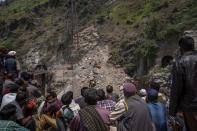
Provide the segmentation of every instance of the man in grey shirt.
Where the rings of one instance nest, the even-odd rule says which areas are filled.
[[[25,116],[24,111],[27,98],[27,94],[24,92],[19,92],[16,97],[16,100],[10,103],[11,104],[16,106],[16,117],[17,121],[20,125],[25,127],[31,130],[32,131],[36,131],[35,121],[33,120],[32,116]]]
[[[24,114],[22,109],[18,103],[19,102],[14,101],[9,104],[11,104],[16,106],[16,119],[19,121],[23,119],[24,118]]]

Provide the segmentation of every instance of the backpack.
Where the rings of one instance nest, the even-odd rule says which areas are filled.
[[[74,113],[68,106],[64,106],[61,111],[62,112],[62,116],[58,118],[57,122],[56,120],[57,124],[57,127],[59,131],[65,131],[66,130],[67,131],[69,126],[70,121],[74,118]]]
[[[66,121],[69,123],[74,117],[74,112],[69,108],[71,107],[66,106],[62,108],[63,112],[63,116],[62,116],[65,120]]]
[[[169,124],[169,128],[174,131],[182,131],[184,127],[184,121],[179,117],[169,117],[168,124]]]

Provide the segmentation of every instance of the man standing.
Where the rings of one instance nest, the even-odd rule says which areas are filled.
[[[31,84],[31,75],[30,74],[26,72],[22,72],[21,75],[21,77],[27,85],[26,89],[27,89],[28,96],[31,98],[37,98],[41,97],[41,92],[38,88]]]
[[[93,88],[89,88],[86,93],[85,96],[85,101],[88,105],[80,110],[78,115],[74,117],[70,124],[70,130],[73,131],[109,131],[110,120],[109,119],[109,111],[106,110],[98,107],[96,106],[97,102],[97,90]]]
[[[158,91],[154,89],[149,89],[147,92],[147,96],[146,100],[147,99],[149,111],[151,115],[152,120],[155,125],[156,130],[159,131],[167,131],[167,117],[166,108],[162,103],[158,102]]]
[[[36,127],[35,124],[36,124],[32,116],[31,115],[27,116],[25,114],[26,106],[27,98],[27,94],[24,92],[18,92],[16,96],[16,97],[15,101],[14,101],[8,104],[14,105],[16,108],[16,119],[17,123],[21,124],[20,125],[25,127],[31,131],[36,131]]]
[[[55,119],[56,117],[58,112],[62,107],[63,106],[61,101],[57,99],[57,95],[53,90],[49,89],[47,92],[46,99],[44,105],[42,109],[42,114],[39,120],[39,124],[37,125],[39,125],[38,129],[39,131],[43,131],[45,126],[48,125],[53,128],[57,128],[56,119]]]
[[[125,83],[123,86],[123,91],[125,98],[125,102],[127,107],[127,111],[117,120],[118,122],[117,127],[118,131],[154,131],[152,123],[150,114],[148,108],[146,104],[142,98],[136,94],[137,90],[134,84],[130,83]]]
[[[14,83],[14,79],[13,74],[6,74],[5,76],[5,80],[3,84],[2,95],[6,95],[4,94],[10,93],[10,88],[12,87],[8,87],[12,84],[16,84]]]
[[[19,125],[15,122],[16,118],[17,108],[15,105],[9,104],[7,106],[6,104],[0,112],[0,130],[3,131],[29,131],[29,130]]]
[[[113,111],[115,108],[116,102],[110,99],[106,99],[105,93],[103,89],[98,89],[97,92],[97,107],[99,107],[105,109],[109,111]]]
[[[187,127],[189,131],[197,131],[197,80],[197,53],[194,49],[194,42],[193,38],[188,36],[185,36],[180,39],[179,44],[181,55],[181,56],[177,58],[173,66],[172,77],[172,86],[171,90],[170,103],[169,112],[171,116],[175,116],[179,112],[183,112],[184,117],[186,124]]]
[[[119,97],[118,94],[114,93],[113,92],[113,86],[109,85],[106,87],[107,97],[106,95],[107,99],[108,99],[112,100],[116,102],[118,102]]]
[[[5,69],[7,73],[10,73],[14,75],[14,78],[17,78],[18,77],[18,73],[20,69],[19,64],[16,59],[16,55],[15,57],[16,53],[15,51],[11,51],[9,52],[7,57],[8,57],[5,61]]]
[[[82,87],[81,90],[81,96],[79,98],[75,99],[75,101],[78,105],[79,103],[80,108],[83,108],[88,105],[87,104],[85,101],[85,94],[88,89],[88,87]]]

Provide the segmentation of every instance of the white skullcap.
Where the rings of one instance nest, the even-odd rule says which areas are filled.
[[[13,56],[17,55],[16,54],[16,51],[10,51],[9,50],[8,55]]]
[[[145,89],[141,89],[139,92],[140,94],[145,96],[146,94],[147,96],[147,91]]]
[[[120,86],[119,90],[122,91],[123,90],[123,86],[124,85]]]

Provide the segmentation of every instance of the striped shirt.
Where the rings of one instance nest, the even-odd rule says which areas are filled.
[[[115,107],[116,104],[117,103],[112,100],[101,100],[103,101],[98,101],[97,103],[97,107],[103,108],[108,110],[109,111],[113,111]]]

